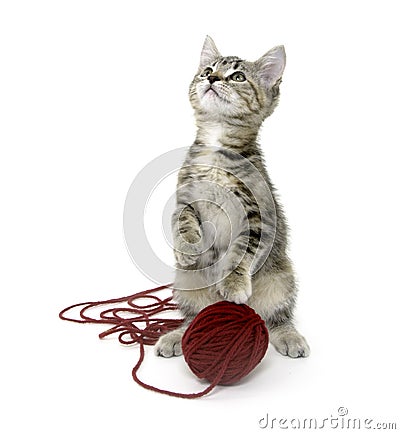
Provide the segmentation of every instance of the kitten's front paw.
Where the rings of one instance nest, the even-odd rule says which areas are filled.
[[[178,356],[182,355],[182,348],[181,343],[183,333],[179,330],[174,330],[160,337],[158,341],[155,346],[155,354],[158,356],[169,358],[173,356]]]
[[[235,271],[233,271],[222,281],[217,284],[217,290],[225,300],[238,304],[245,304],[252,293],[251,279],[250,276],[240,274]]]

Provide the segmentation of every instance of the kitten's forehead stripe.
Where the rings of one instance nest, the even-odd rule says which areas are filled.
[[[214,71],[218,71],[221,67],[225,67],[228,66],[229,68],[228,70],[224,72],[224,77],[228,77],[230,75],[241,66],[242,62],[244,62],[243,60],[237,57],[233,56],[228,56],[230,57],[223,58],[216,61],[211,65]]]
[[[235,70],[235,69],[231,67],[232,68],[228,69],[224,75],[225,78],[229,77]]]

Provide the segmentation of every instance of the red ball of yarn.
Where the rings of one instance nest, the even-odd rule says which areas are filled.
[[[269,341],[268,331],[264,322],[261,318],[253,309],[246,305],[240,305],[225,301],[221,301],[205,308],[196,316],[184,334],[182,341],[182,349],[185,360],[194,374],[201,379],[205,379],[214,384],[221,384],[225,385],[235,383],[251,372],[262,359],[266,353]]]

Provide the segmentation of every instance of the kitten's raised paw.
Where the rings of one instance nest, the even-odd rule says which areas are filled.
[[[297,358],[308,357],[310,353],[310,349],[304,337],[299,334],[296,330],[281,334],[276,338],[273,338],[273,332],[271,332],[271,341],[277,351],[283,355],[288,356],[292,358]]]
[[[199,243],[175,242],[174,253],[177,264],[185,268],[186,267],[195,265],[201,253],[201,247]]]
[[[155,346],[155,354],[158,356],[169,358],[174,356],[178,356],[182,355],[182,348],[181,344],[182,338],[183,333],[179,330],[175,330],[160,337],[158,341]]]
[[[180,252],[175,250],[175,258],[178,265],[185,268],[196,264],[198,257],[198,255],[191,255]]]

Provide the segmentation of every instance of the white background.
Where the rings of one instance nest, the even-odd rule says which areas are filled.
[[[398,421],[399,357],[398,293],[399,199],[399,39],[397,1],[195,1],[3,1],[0,8],[1,206],[1,390],[3,398],[1,432],[14,433],[204,432],[259,433],[258,421],[267,414],[279,418],[336,416],[339,405],[349,408],[349,417],[368,417],[380,421]],[[211,34],[222,53],[254,60],[276,44],[285,44],[288,58],[279,108],[265,123],[261,137],[270,175],[277,186],[292,230],[291,253],[299,276],[298,326],[310,342],[312,353],[308,360],[289,360],[270,348],[262,364],[240,385],[216,389],[210,396],[194,401],[174,399],[144,390],[132,381],[129,373],[139,353],[135,348],[122,348],[115,340],[99,341],[96,336],[103,328],[64,323],[57,318],[58,310],[75,302],[125,295],[154,286],[133,266],[124,244],[121,221],[125,196],[136,173],[159,154],[192,143],[195,130],[187,95],[188,85],[196,69],[205,34]],[[155,358],[149,349],[141,377],[150,383],[179,391],[196,392],[204,387],[188,372],[182,359],[166,360]]]

